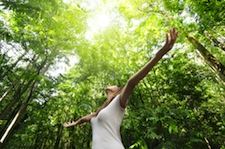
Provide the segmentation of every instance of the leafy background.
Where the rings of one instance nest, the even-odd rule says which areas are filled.
[[[225,29],[225,1],[213,0],[128,0],[114,1],[102,0],[82,0],[72,1],[52,0],[48,1],[40,0],[1,0],[0,5],[0,128],[0,148],[14,149],[37,148],[41,149],[52,148],[68,148],[87,149],[91,147],[91,125],[83,125],[78,127],[66,129],[62,127],[62,123],[69,120],[78,118],[95,110],[102,104],[106,97],[104,90],[105,86],[115,84],[120,86],[124,85],[129,77],[154,56],[165,40],[165,33],[174,26],[179,32],[179,37],[175,46],[159,63],[136,88],[130,99],[121,128],[122,139],[125,147],[130,149],[165,148],[206,148],[210,149],[225,148]],[[108,15],[99,18],[104,12]],[[103,22],[108,19],[108,23]]]

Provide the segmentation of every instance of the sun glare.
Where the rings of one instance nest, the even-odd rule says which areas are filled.
[[[114,16],[111,15],[113,14],[109,14],[102,12],[100,12],[96,14],[95,15],[90,17],[87,21],[87,31],[85,35],[86,39],[91,40],[95,34],[96,34],[103,31],[112,24],[112,19],[113,21]]]
[[[111,26],[115,24],[119,24],[121,28],[122,27],[125,26],[126,23],[123,18],[120,14],[118,10],[118,1],[104,0],[84,0],[80,1],[72,0],[63,0],[64,2],[70,5],[75,4],[79,4],[79,6],[88,11],[87,12],[88,17],[86,21],[87,29],[85,34],[85,38],[90,41],[94,38],[95,35],[104,31]]]
[[[110,23],[112,18],[111,17],[110,15],[104,14],[97,14],[95,17],[90,20],[91,21],[87,23],[91,23],[87,25],[89,26],[93,26],[92,27],[97,30],[107,28],[105,27],[109,26]]]

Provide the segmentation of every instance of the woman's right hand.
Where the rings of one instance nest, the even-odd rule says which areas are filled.
[[[67,128],[68,127],[79,125],[83,123],[90,122],[91,118],[96,116],[96,112],[95,112],[93,113],[92,113],[83,117],[82,117],[79,119],[75,121],[72,121],[64,123],[63,126]]]
[[[75,121],[70,121],[63,124],[64,127],[67,128],[69,127],[78,125],[79,121],[79,120]]]

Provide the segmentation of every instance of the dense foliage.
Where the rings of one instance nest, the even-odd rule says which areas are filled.
[[[130,98],[121,129],[122,140],[126,148],[133,149],[162,148],[203,148],[221,149],[225,148],[225,28],[225,1],[213,0],[124,0],[120,1],[98,0],[69,1],[53,0],[48,1],[42,0],[1,0],[0,5],[0,135],[0,148],[14,149],[37,148],[43,149],[50,148],[66,148],[87,149],[91,147],[91,128],[89,124],[71,128],[63,128],[62,124],[67,121],[78,118],[94,111],[101,105],[106,98],[104,90],[107,85],[114,85],[123,86],[132,74],[139,70],[146,62],[150,60],[163,44],[166,32],[172,27],[176,27],[179,33],[179,37],[175,46],[153,69],[145,79],[141,81]]]

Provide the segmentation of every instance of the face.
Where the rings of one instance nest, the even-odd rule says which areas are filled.
[[[113,85],[115,86],[107,86],[106,91],[107,95],[114,94],[120,91],[122,89],[120,87]]]

